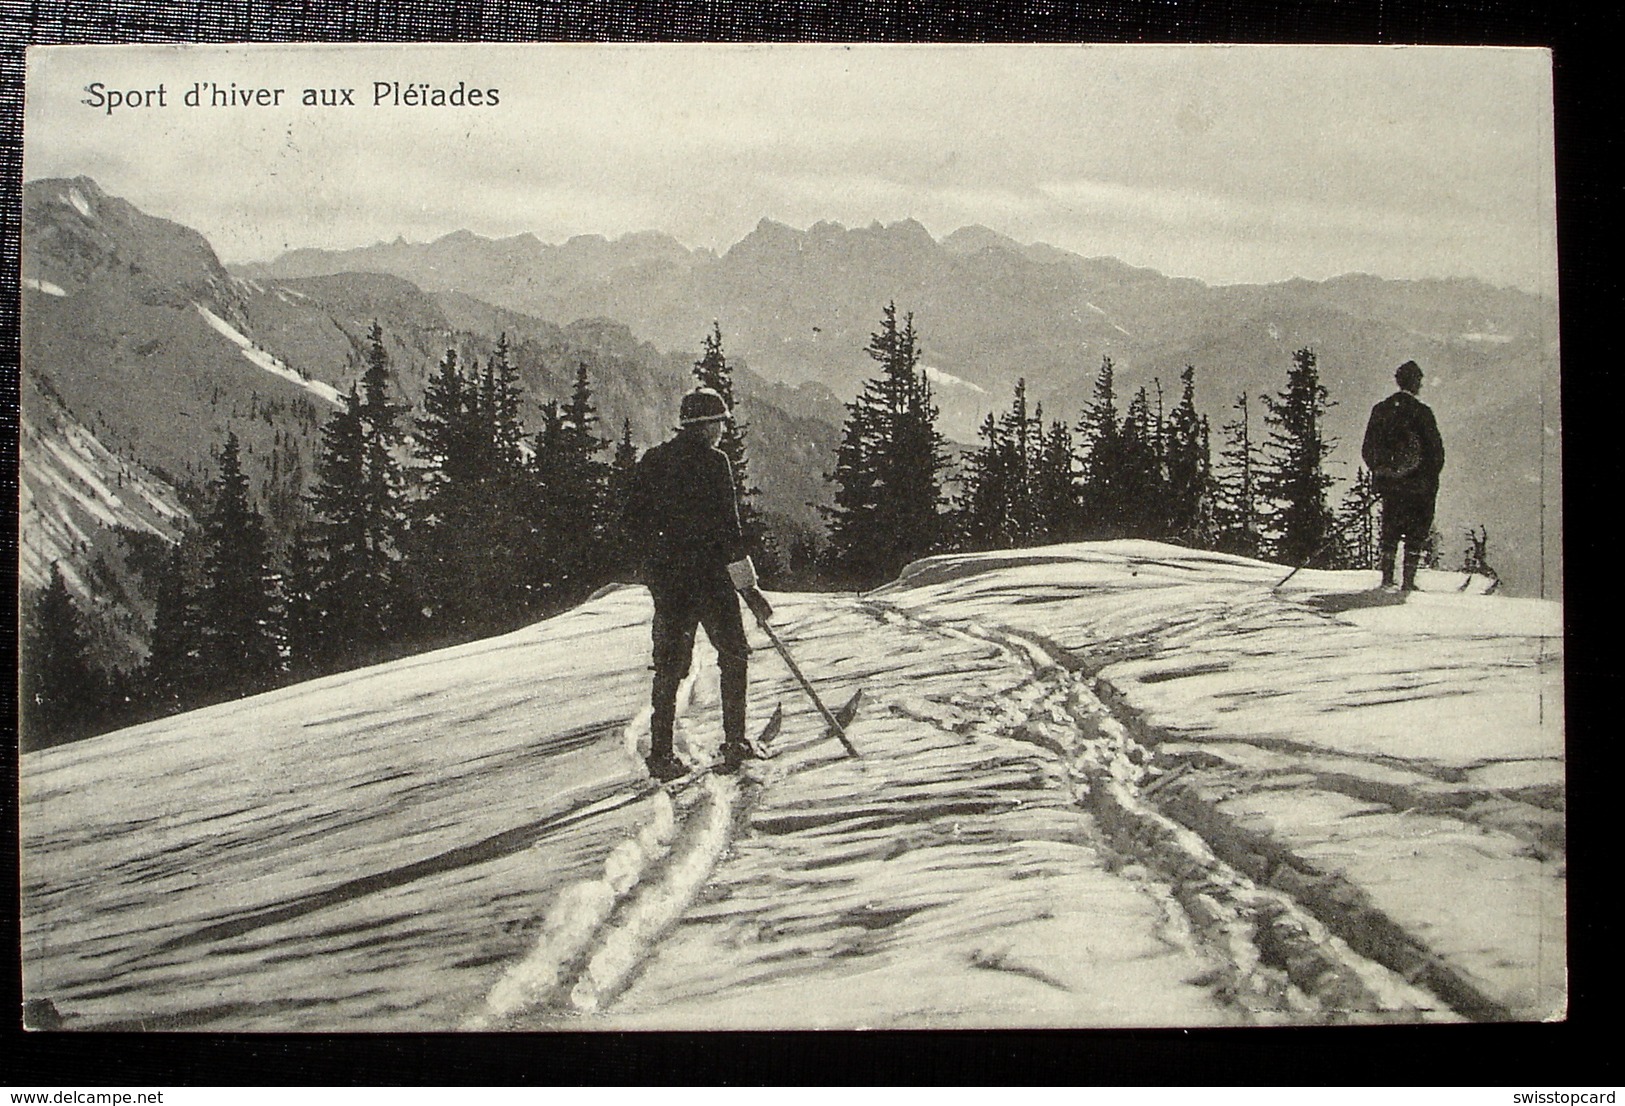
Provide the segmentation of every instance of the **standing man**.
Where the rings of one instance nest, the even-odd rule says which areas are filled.
[[[729,458],[717,448],[730,413],[718,392],[701,387],[683,396],[680,408],[680,430],[673,439],[650,448],[638,464],[627,520],[645,549],[644,576],[653,601],[653,685],[649,773],[662,783],[691,771],[673,752],[675,705],[678,688],[690,669],[697,627],[702,626],[719,657],[724,738],[719,771],[733,771],[753,752],[746,737],[747,643],[736,591],[754,591],[758,583],[743,537]]]
[[[1396,370],[1395,377],[1399,390],[1373,407],[1362,446],[1362,456],[1372,476],[1373,487],[1383,503],[1379,558],[1383,589],[1393,589],[1397,547],[1403,539],[1405,547],[1401,591],[1414,591],[1416,571],[1431,531],[1445,449],[1432,410],[1417,398],[1424,375],[1416,362],[1408,360]]]

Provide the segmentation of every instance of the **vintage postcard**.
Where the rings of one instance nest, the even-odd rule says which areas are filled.
[[[28,53],[21,295],[21,911],[25,1023],[34,1030],[369,1031],[1216,1026],[1562,1020],[1567,1010],[1561,451],[1551,55],[1505,48],[475,44],[47,47]]]

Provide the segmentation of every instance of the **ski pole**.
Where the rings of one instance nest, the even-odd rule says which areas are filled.
[[[1301,563],[1295,567],[1272,588],[1278,589],[1283,586],[1332,544],[1342,533],[1370,511],[1380,497],[1374,494],[1356,511],[1334,528],[1322,543]]]
[[[825,705],[794,659],[788,648],[768,622],[771,608],[758,590],[751,589],[743,593],[747,606],[781,658],[793,676],[826,722],[829,732],[839,739],[849,756],[860,756],[858,750],[852,745],[841,723]]]

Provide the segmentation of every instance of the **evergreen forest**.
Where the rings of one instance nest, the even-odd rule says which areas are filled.
[[[466,359],[450,349],[434,368],[415,411],[399,401],[383,332],[373,324],[360,377],[322,427],[320,452],[297,531],[280,549],[249,489],[235,433],[222,442],[190,527],[176,546],[146,555],[154,608],[147,658],[132,671],[103,672],[91,660],[82,621],[59,570],[23,613],[24,748],[37,748],[342,670],[508,631],[578,604],[609,583],[638,578],[639,522],[625,516],[640,452],[628,420],[605,426],[585,363],[568,396],[525,396],[505,337],[483,358]],[[974,442],[956,457],[941,431],[913,317],[888,302],[865,350],[874,374],[849,403],[831,470],[822,544],[781,540],[755,506],[749,424],[732,421],[719,446],[731,461],[747,540],[768,588],[864,590],[893,579],[908,563],[928,555],[1136,537],[1326,569],[1373,566],[1376,528],[1368,475],[1361,469],[1341,503],[1332,504],[1324,414],[1333,401],[1317,375],[1314,350],[1296,350],[1276,394],[1235,396],[1215,437],[1198,405],[1197,369],[1187,365],[1172,397],[1157,379],[1122,396],[1111,358],[1101,358],[1081,412],[1047,412],[1017,379],[1007,409],[986,415]],[[694,381],[735,400],[721,326],[713,323],[693,368]],[[1469,533],[1465,564],[1488,573],[1486,533]]]

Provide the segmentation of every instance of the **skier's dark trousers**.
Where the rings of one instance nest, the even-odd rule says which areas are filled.
[[[716,446],[728,412],[720,395],[708,389],[698,389],[683,397],[680,432],[673,438],[649,449],[639,463],[628,515],[645,549],[644,578],[653,599],[653,681],[649,770],[658,779],[669,779],[688,771],[672,750],[675,704],[679,686],[690,670],[697,627],[703,626],[719,657],[724,731],[723,761],[734,764],[750,754],[746,736],[747,644],[736,587],[755,586],[754,571],[746,554],[730,462]]]
[[[1401,590],[1416,590],[1415,575],[1432,529],[1440,474],[1444,463],[1444,447],[1432,409],[1417,398],[1424,374],[1415,361],[1406,361],[1394,374],[1400,389],[1373,407],[1362,446],[1362,456],[1372,475],[1373,488],[1382,501],[1382,522],[1379,543],[1379,563],[1384,588],[1394,587],[1394,571],[1398,545],[1405,544]]]

